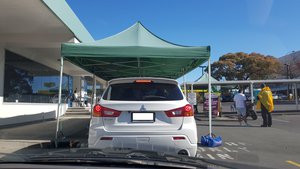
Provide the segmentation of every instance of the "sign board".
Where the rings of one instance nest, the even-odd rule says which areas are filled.
[[[219,112],[219,96],[216,94],[213,93],[211,94],[211,98],[212,102],[211,100],[212,106],[211,104],[212,108],[212,113],[213,115],[217,115]],[[203,108],[203,111],[208,112],[209,110],[209,100],[208,96],[209,97],[208,93],[205,93],[205,100]]]
[[[188,93],[188,102],[192,105],[197,105],[197,102],[196,93]]]

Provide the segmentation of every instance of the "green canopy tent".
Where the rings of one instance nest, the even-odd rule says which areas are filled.
[[[203,75],[196,80],[194,81],[196,82],[185,84],[187,85],[189,89],[194,90],[207,90],[208,88],[207,81],[208,83],[208,77],[209,79],[208,73],[205,72]],[[212,91],[215,92],[220,90],[220,86],[212,86]],[[219,81],[212,77],[210,77],[212,83],[213,82],[217,82]],[[196,84],[198,83],[207,83],[205,84]],[[183,87],[183,85],[180,86]]]
[[[176,79],[196,68],[208,60],[210,56],[210,46],[205,46],[195,47],[178,45],[164,40],[155,35],[147,29],[139,22],[125,30],[113,36],[97,41],[86,43],[64,43],[61,47],[61,79],[62,77],[64,59],[72,63],[105,80],[110,80],[115,78],[128,77],[163,77]]]
[[[193,47],[177,45],[166,41],[153,34],[148,30],[139,22],[122,32],[110,37],[90,43],[66,43],[62,44],[61,54],[66,60],[88,71],[105,80],[110,80],[114,78],[135,76],[136,77],[164,77],[176,79],[194,69],[201,64],[207,61],[210,55],[210,46]]]

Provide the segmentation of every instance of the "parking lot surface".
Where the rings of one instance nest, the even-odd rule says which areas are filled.
[[[262,120],[260,117],[255,121],[251,120],[249,121],[250,127],[240,126],[236,120],[234,115],[228,115],[224,117],[213,119],[213,133],[223,138],[223,145],[215,148],[202,147],[199,143],[197,157],[200,158],[230,162],[235,162],[267,167],[274,168],[299,168],[298,164],[300,163],[300,143],[299,145],[300,135],[299,131],[300,127],[300,115],[295,115],[273,114],[273,127],[263,128],[260,127]],[[42,122],[16,126],[12,126],[0,129],[0,153],[9,153],[18,152],[26,147],[39,144],[50,140],[50,139],[55,137],[56,121],[46,121]],[[89,122],[89,116],[78,116],[74,117],[70,116],[61,118],[61,125],[64,136],[72,140],[80,140],[83,144],[87,142]],[[208,134],[208,117],[196,115],[197,123],[198,137]]]

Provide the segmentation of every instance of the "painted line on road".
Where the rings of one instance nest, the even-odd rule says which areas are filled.
[[[208,157],[214,160],[215,158],[210,154],[206,154]]]
[[[233,152],[232,151],[225,147],[223,147],[223,149],[229,152]]]
[[[233,146],[237,146],[239,145],[233,142],[226,142],[224,143],[230,146],[235,145]]]
[[[217,151],[218,152],[222,152],[222,150],[221,150],[216,147],[214,148],[209,148],[209,150],[213,152]]]
[[[247,147],[238,147],[238,149],[243,150],[247,152],[251,152],[248,150],[247,151]]]
[[[205,152],[205,149],[201,147],[198,147],[198,150],[202,151],[200,152]]]
[[[244,146],[246,145],[246,143],[240,142],[237,143]]]
[[[275,118],[271,119],[274,121],[283,122],[289,123],[290,121],[283,120],[277,119],[273,119]]]
[[[221,159],[225,160],[228,159],[233,160],[235,159],[230,156],[231,155],[225,154],[217,154],[217,157],[218,155]]]
[[[300,164],[296,162],[289,160],[286,161],[286,162],[295,166],[299,167],[300,169]]]
[[[196,157],[201,158],[202,158],[204,157],[200,154],[196,154]]]

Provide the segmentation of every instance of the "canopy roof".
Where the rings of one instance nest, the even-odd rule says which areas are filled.
[[[145,28],[139,21],[132,26],[122,32],[107,38],[93,42],[85,43],[66,43],[62,44],[61,55],[66,59],[71,62],[105,80],[109,80],[114,78],[127,77],[164,77],[176,79],[207,61],[210,56],[210,46],[206,46],[194,47],[177,45],[166,41],[158,37]]]
[[[208,73],[205,72],[200,78],[195,81],[196,82],[204,83],[208,83],[208,77],[209,77]],[[211,78],[210,76],[211,82],[218,82],[218,80],[217,80],[211,76]]]

